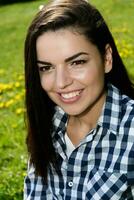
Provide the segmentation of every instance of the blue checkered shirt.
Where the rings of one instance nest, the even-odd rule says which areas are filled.
[[[119,90],[112,85],[109,85],[107,97],[95,129],[91,130],[87,135],[73,151],[68,159],[66,152],[66,147],[64,135],[66,130],[67,116],[59,107],[57,110],[54,117],[55,130],[53,133],[53,142],[57,156],[57,160],[58,170],[54,170],[50,165],[48,176],[48,185],[42,184],[42,178],[35,176],[34,169],[32,166],[28,168],[28,173],[25,178],[24,187],[24,199],[27,200],[134,200],[134,101],[126,96],[120,94]]]

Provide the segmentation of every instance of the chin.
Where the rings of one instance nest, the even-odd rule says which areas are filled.
[[[81,114],[82,112],[80,110],[76,110],[70,109],[71,110],[67,109],[61,108],[65,111],[64,112],[71,116],[76,116]]]

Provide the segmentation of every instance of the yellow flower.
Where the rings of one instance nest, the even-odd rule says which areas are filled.
[[[24,75],[20,75],[18,78],[19,82],[20,81],[24,80]]]
[[[8,100],[10,101],[5,102],[5,107],[7,107],[11,106],[14,102],[14,100],[12,99]]]
[[[0,104],[0,108],[4,108],[5,106],[4,102],[1,102]]]
[[[15,82],[15,84],[14,84],[16,88],[20,87],[21,83],[20,85],[20,82]]]
[[[16,114],[18,115],[24,113],[25,109],[23,108],[19,108],[17,109],[16,110]]]
[[[26,172],[23,172],[22,175],[24,177],[27,175]]]
[[[19,94],[15,96],[14,99],[16,100],[20,100],[22,96],[20,95],[22,94]]]
[[[4,90],[8,90],[13,88],[13,84],[11,82],[10,84],[0,83],[0,92],[1,94]]]

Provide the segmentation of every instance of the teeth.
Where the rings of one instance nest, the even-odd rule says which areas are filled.
[[[65,94],[61,94],[62,97],[66,99],[72,98],[79,95],[80,93],[80,91],[75,91],[77,92],[73,92]]]

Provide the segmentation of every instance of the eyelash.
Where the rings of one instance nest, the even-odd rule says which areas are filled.
[[[86,63],[88,61],[86,60],[76,60],[72,62],[71,65],[82,65]]]
[[[39,71],[44,72],[48,72],[54,69],[54,67],[50,65],[51,66],[47,65],[45,66],[41,66],[39,67]],[[75,65],[77,66],[82,65],[88,62],[86,61],[88,60],[76,60],[72,62],[71,63],[70,65],[72,66]]]
[[[41,66],[39,67],[39,71],[44,72],[51,71],[49,70],[54,69],[53,66],[45,65],[47,66]]]

